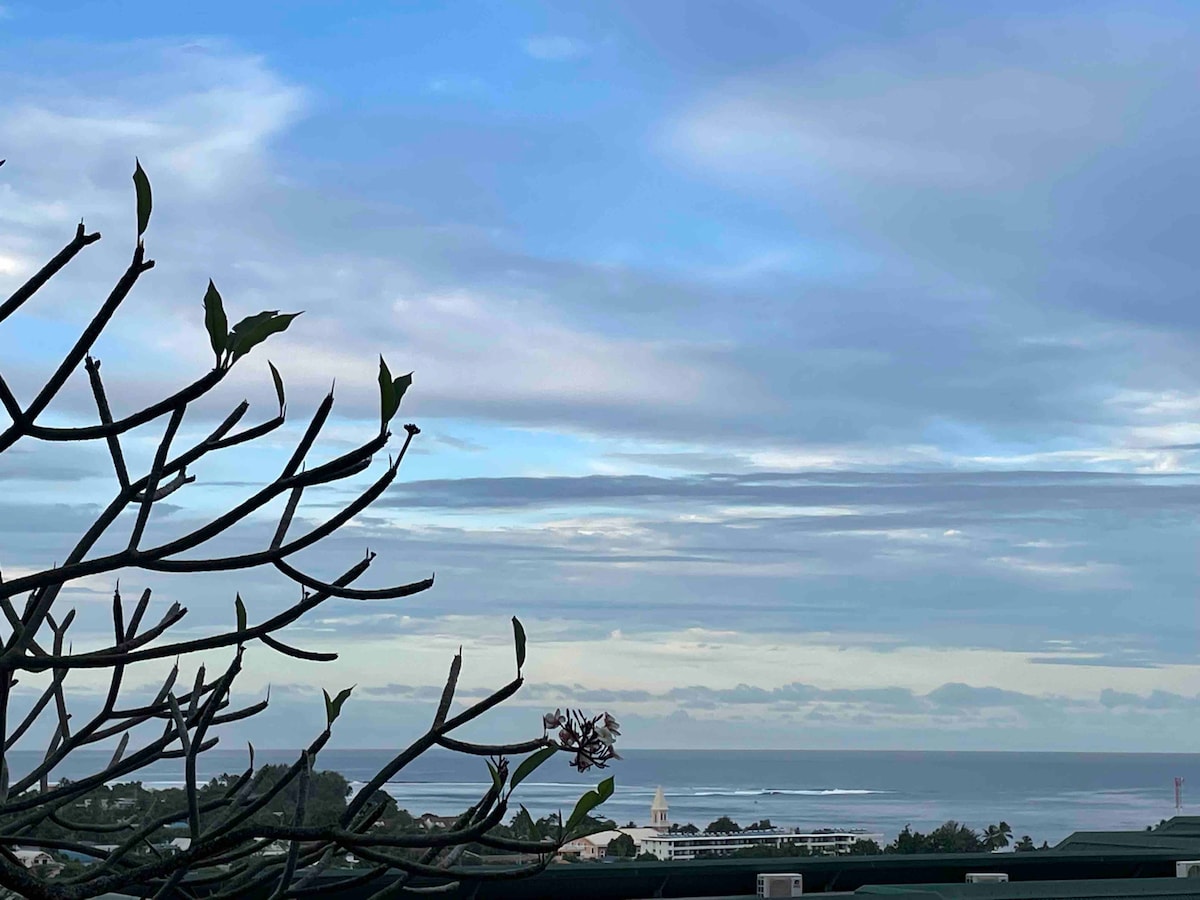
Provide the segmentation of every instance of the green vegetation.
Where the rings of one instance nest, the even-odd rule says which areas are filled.
[[[612,858],[634,858],[637,854],[636,844],[630,835],[622,833],[611,841],[606,848],[606,856]]]
[[[957,821],[949,820],[926,835],[914,830],[908,824],[882,852],[904,854],[933,853],[987,852],[1007,846],[1012,834],[1010,826],[1004,822],[988,826],[980,833]]]
[[[97,787],[83,795],[58,817],[42,821],[30,838],[70,841],[85,845],[110,845],[120,841],[127,829],[187,802],[184,788],[148,789],[139,781]],[[338,771],[314,771],[309,780],[304,825],[326,826],[340,821],[354,792],[350,784]],[[373,836],[435,834],[451,830],[444,817],[415,814],[398,806],[394,798],[380,790],[371,800],[382,811],[370,830]],[[505,826],[502,822],[489,831],[489,837],[517,841],[544,841],[557,836],[560,824],[557,814],[533,820],[523,808]],[[272,825],[292,816],[298,797],[298,785],[286,780],[282,790],[251,817],[250,822]],[[187,825],[180,823],[159,828],[148,836],[148,843],[161,850],[181,848],[171,843],[189,835]],[[238,778],[224,773],[198,788],[198,802],[203,811],[209,801],[223,796]],[[512,853],[502,848],[475,843],[467,845],[462,865],[486,863],[488,857],[502,857],[511,862]],[[264,794],[286,777],[287,766],[267,764],[258,769]],[[576,832],[587,833],[615,829],[615,821],[585,815],[575,826]],[[634,858],[637,849],[631,837],[623,835],[611,843],[608,854]],[[66,865],[63,874],[86,868],[88,864],[50,852]],[[212,814],[202,812],[202,826],[207,825]],[[533,860],[538,854],[527,854]]]
[[[740,832],[742,830],[738,824],[727,816],[723,816],[708,824],[703,831],[707,834]]]

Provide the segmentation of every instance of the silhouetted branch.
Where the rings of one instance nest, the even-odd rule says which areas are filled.
[[[328,876],[334,886],[366,886],[391,871],[395,877],[377,896],[442,890],[456,881],[522,877],[542,869],[558,845],[551,840],[517,841],[492,834],[501,823],[517,778],[510,779],[509,755],[530,753],[520,778],[544,761],[546,748],[567,750],[588,765],[605,765],[585,718],[570,719],[559,734],[499,745],[462,741],[451,734],[515,694],[522,684],[525,633],[516,620],[517,678],[451,717],[450,713],[463,660],[459,651],[429,729],[393,757],[352,796],[334,822],[309,822],[310,792],[317,760],[351,691],[326,696],[326,726],[272,782],[250,757],[249,766],[217,796],[199,781],[201,757],[220,742],[215,729],[265,712],[270,698],[236,706],[233,693],[248,644],[258,641],[277,654],[309,662],[331,661],[338,654],[295,647],[281,638],[282,631],[330,599],[394,601],[432,588],[433,577],[381,589],[353,587],[376,557],[370,551],[330,582],[306,573],[288,560],[333,534],[376,501],[392,483],[419,428],[409,423],[395,459],[333,514],[288,540],[307,488],[342,482],[364,473],[392,438],[388,428],[412,375],[394,378],[380,359],[381,426],[358,446],[314,466],[307,461],[334,408],[333,390],[323,397],[277,476],[205,523],[168,542],[153,543],[154,507],[197,479],[189,470],[206,456],[260,439],[284,425],[287,407],[282,376],[270,365],[279,413],[236,432],[250,407],[242,400],[207,436],[183,449],[174,449],[190,405],[214,392],[237,361],[270,336],[286,329],[298,313],[261,312],[228,327],[222,299],[211,281],[204,299],[205,324],[214,353],[214,367],[175,392],[123,417],[115,417],[93,346],[145,273],[153,269],[142,240],[151,212],[150,185],[139,163],[134,174],[139,236],[131,260],[77,339],[24,406],[0,375],[0,404],[11,421],[0,433],[0,454],[20,442],[105,443],[117,491],[55,565],[0,582],[0,699],[0,886],[35,900],[69,900],[129,889],[169,900],[191,897],[193,889],[217,887],[217,898],[268,888],[275,900],[318,896],[317,876]],[[176,600],[151,617],[152,591],[145,587],[130,613],[117,587],[112,593],[110,645],[76,652],[68,638],[76,611],[59,615],[63,589],[80,579],[136,571],[186,573],[234,571],[270,566],[302,591],[299,601],[253,625],[240,596],[234,602],[235,627],[182,641],[166,638],[189,612]],[[445,831],[395,835],[374,830],[388,805],[381,788],[424,752],[438,746],[469,755],[491,757],[492,786]],[[173,809],[150,808],[116,822],[87,822],[73,809],[100,788],[165,760],[182,760],[184,802]],[[286,493],[287,498],[268,545],[227,557],[206,553],[212,542]],[[37,423],[82,365],[100,423],[65,427]],[[81,223],[70,243],[0,306],[0,324],[15,313],[100,234],[87,234]],[[93,861],[81,871],[58,879],[25,868],[10,849],[19,846],[76,851]],[[537,864],[509,870],[483,870],[459,865],[461,854],[471,843],[541,853]],[[150,700],[126,702],[125,673],[135,664],[172,658],[176,661]],[[108,681],[98,708],[83,717],[72,713],[71,678],[76,669],[105,669]],[[132,472],[122,436],[164,418],[148,471]],[[53,780],[55,771],[79,750],[111,749],[107,764],[76,780]],[[214,679],[197,665],[187,691],[177,692],[181,660],[228,648],[233,656]],[[35,734],[50,734],[38,763],[14,779],[9,771],[9,752],[32,741]],[[26,674],[43,679],[26,714],[9,718],[14,687]],[[191,839],[186,849],[169,853],[156,846],[165,828],[185,822]],[[338,873],[332,868],[338,854],[348,851],[373,864],[366,872]],[[82,837],[110,834],[121,843],[103,850]],[[126,539],[111,533],[125,515],[134,519]],[[411,876],[432,877],[438,884],[418,889],[408,884]],[[271,813],[288,795],[291,815],[278,819]],[[280,857],[263,854],[275,840],[288,844]]]

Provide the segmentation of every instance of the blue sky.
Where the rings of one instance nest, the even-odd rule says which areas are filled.
[[[1200,386],[1195,289],[1198,16],[1190,3],[714,3],[207,4],[196,7],[7,2],[0,11],[0,290],[18,283],[61,245],[80,216],[106,236],[0,334],[0,362],[26,397],[123,266],[134,228],[129,173],[138,155],[156,189],[148,250],[158,261],[99,348],[115,403],[131,409],[210,365],[199,300],[212,276],[234,317],[268,307],[306,312],[184,426],[197,431],[243,396],[269,410],[268,356],[281,367],[298,422],[336,378],[339,408],[321,448],[330,454],[371,432],[376,354],[415,377],[401,415],[425,429],[397,484],[371,513],[309,557],[309,569],[329,575],[368,545],[382,553],[378,584],[439,573],[435,591],[389,606],[337,602],[289,635],[294,642],[351,650],[329,666],[299,665],[258,652],[244,680],[248,691],[274,684],[277,713],[244,733],[270,745],[297,744],[320,726],[319,687],[361,684],[342,740],[387,745],[419,726],[452,649],[466,647],[465,685],[475,690],[508,675],[508,615],[520,614],[531,633],[530,688],[495,733],[526,734],[543,708],[583,701],[628,722],[628,746],[878,747],[1187,750],[1197,745],[1196,568]],[[22,447],[0,459],[0,565],[6,573],[53,562],[111,486],[102,454]],[[275,469],[295,433],[212,463],[156,524],[169,534],[241,495]],[[188,603],[197,633],[224,622],[235,589],[263,614],[284,604],[291,590],[263,573],[201,583],[130,575]],[[80,381],[47,414],[56,422],[91,421]],[[71,599],[98,616],[109,583],[76,589]],[[250,522],[238,539],[260,540],[273,526]],[[151,453],[153,428],[129,452]],[[331,490],[304,514],[343,498]]]

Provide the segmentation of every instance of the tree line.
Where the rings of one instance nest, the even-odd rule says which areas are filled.
[[[907,825],[892,842],[882,845],[872,839],[860,839],[850,846],[850,855],[990,852],[1008,847],[1014,838],[1010,824],[1004,821],[977,830],[951,819],[926,834]],[[670,825],[669,834],[717,834],[767,830],[773,827],[769,819],[758,820],[743,828],[728,816],[720,816],[702,829],[691,823]],[[813,854],[808,847],[784,844],[746,847],[729,853],[729,857],[801,857]],[[608,844],[606,855],[610,857],[656,859],[650,854],[636,855],[636,847],[632,838],[623,834]],[[1050,848],[1045,841],[1039,848],[1029,835],[1023,835],[1013,846],[1015,851],[1025,852]]]
[[[177,787],[147,788],[140,781],[99,786],[77,799],[66,814],[41,821],[29,836],[94,844],[111,844],[122,839],[124,830],[154,817],[158,810],[170,809],[186,801],[185,790]],[[322,826],[337,822],[344,813],[354,789],[344,775],[332,770],[318,770],[310,775],[303,825]],[[372,828],[377,835],[410,834],[448,830],[440,817],[429,818],[400,807],[392,796],[381,790],[372,800],[384,809]],[[557,814],[534,819],[523,808],[506,824],[496,824],[493,834],[512,840],[540,840],[554,833],[559,824]],[[273,825],[294,810],[299,787],[289,781],[250,821]],[[198,788],[197,799],[203,821],[208,818],[207,801],[224,794],[237,779],[229,773],[216,776]],[[269,793],[286,774],[285,765],[264,765],[259,769],[263,793]],[[163,846],[189,833],[185,826],[160,828],[147,838],[152,845]],[[470,844],[464,862],[505,852],[479,844]],[[580,826],[585,830],[615,828],[614,821],[586,816]]]
[[[107,843],[114,840],[114,826],[143,821],[160,808],[171,808],[183,800],[183,788],[150,789],[137,782],[99,786],[74,803],[69,815],[42,822],[35,833],[40,837]],[[1014,835],[1007,821],[976,830],[951,819],[926,834],[907,825],[885,846],[872,839],[860,839],[851,846],[850,855],[987,852],[1008,847]],[[304,825],[321,825],[336,821],[344,812],[353,788],[344,776],[334,770],[314,771],[310,780]],[[403,834],[442,828],[399,806],[394,798],[380,790],[377,801],[386,807],[375,827],[378,834]],[[558,817],[550,815],[535,819],[523,808],[506,824],[497,825],[496,834],[515,840],[537,840],[554,831]],[[729,816],[721,816],[701,828],[691,823],[670,825],[669,834],[709,834],[763,831],[775,827],[767,817],[743,827]],[[730,857],[798,857],[812,854],[806,846],[787,845],[748,847],[731,852]],[[265,823],[274,822],[294,807],[296,786],[291,783],[255,815]],[[651,854],[638,854],[634,839],[623,833],[607,844],[606,857],[651,860],[658,859]],[[198,799],[202,809],[207,799],[225,792],[236,778],[224,773],[201,786]],[[263,788],[267,790],[285,774],[285,765],[263,765]],[[587,828],[599,830],[616,829],[618,824],[610,819],[588,816]],[[164,828],[151,841],[165,844],[187,830]],[[469,856],[483,859],[500,851],[480,845],[473,845]],[[1015,842],[1015,851],[1039,850],[1027,834]]]

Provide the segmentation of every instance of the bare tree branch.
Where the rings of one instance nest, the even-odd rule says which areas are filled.
[[[236,432],[250,406],[243,399],[207,436],[183,450],[172,450],[189,407],[219,387],[234,364],[270,335],[284,330],[296,315],[262,311],[229,328],[220,295],[211,283],[204,302],[214,368],[159,401],[120,417],[114,415],[93,346],[152,263],[141,239],[152,209],[148,180],[138,164],[135,178],[140,236],[128,265],[72,346],[25,406],[0,375],[0,403],[11,421],[0,433],[0,454],[20,442],[105,443],[117,491],[53,567],[0,582],[0,695],[0,886],[34,900],[80,900],[110,891],[130,890],[171,900],[216,888],[215,897],[234,897],[263,888],[276,900],[317,896],[325,888],[369,885],[390,872],[395,876],[376,896],[443,891],[458,881],[525,877],[543,868],[559,845],[551,839],[516,840],[499,832],[512,790],[508,755],[541,752],[523,767],[543,763],[546,748],[567,750],[580,768],[603,764],[614,755],[595,735],[598,719],[565,718],[560,733],[501,745],[463,741],[451,734],[514,695],[523,683],[524,634],[518,625],[518,677],[455,715],[450,714],[464,659],[459,651],[429,729],[396,754],[329,819],[313,820],[310,794],[318,761],[350,690],[326,699],[326,726],[282,772],[255,767],[253,747],[248,767],[234,780],[201,784],[201,758],[221,740],[217,730],[267,711],[270,699],[235,704],[234,690],[248,644],[257,641],[276,654],[308,662],[332,661],[338,654],[300,648],[282,639],[282,631],[322,604],[337,599],[391,601],[429,590],[434,578],[381,588],[353,587],[376,557],[371,551],[329,582],[294,566],[290,558],[329,537],[374,503],[392,483],[419,428],[409,423],[397,455],[341,508],[289,540],[306,488],[343,482],[364,473],[392,438],[388,427],[412,378],[393,379],[380,359],[381,426],[358,446],[313,466],[307,461],[335,405],[332,390],[322,399],[276,477],[199,527],[163,544],[152,539],[154,506],[195,481],[194,466],[209,455],[261,439],[284,425],[287,406],[281,374],[270,365],[279,404],[277,415]],[[250,623],[240,596],[234,602],[235,627],[182,641],[167,637],[189,612],[176,600],[152,616],[150,587],[128,611],[117,582],[111,598],[112,644],[76,653],[68,637],[76,612],[60,610],[62,590],[82,578],[142,572],[209,573],[271,567],[301,592],[299,600],[257,624]],[[399,833],[378,828],[390,801],[381,789],[421,754],[437,746],[468,755],[491,757],[492,785],[446,831]],[[88,821],[87,806],[101,789],[165,760],[183,761],[183,803],[159,802],[116,821]],[[287,497],[268,546],[229,556],[212,556],[212,542],[286,493]],[[85,370],[99,423],[62,427],[37,422],[80,366]],[[14,314],[100,234],[88,234],[80,223],[72,241],[0,306],[0,324]],[[24,867],[11,849],[18,846],[77,851],[91,863],[61,879]],[[151,700],[131,699],[124,683],[130,666],[172,657],[176,661]],[[471,845],[539,854],[536,864],[505,870],[471,868],[459,862]],[[80,668],[105,670],[108,690],[85,716],[72,711],[71,673]],[[136,428],[161,427],[149,471],[133,472],[121,438]],[[233,654],[218,676],[209,679],[204,664],[193,667],[190,690],[176,692],[181,663],[226,648]],[[55,772],[84,749],[104,749],[108,762],[76,780],[55,779]],[[48,733],[39,762],[12,778],[8,764],[11,752]],[[10,711],[14,685],[27,674],[40,682],[30,709],[17,719]],[[160,847],[166,828],[186,822],[191,843],[178,852]],[[364,872],[338,870],[335,862],[349,852],[372,865]],[[123,545],[110,530],[127,514],[134,522]],[[88,840],[106,834],[120,843],[100,849]],[[265,853],[276,840],[288,844],[281,856]],[[432,887],[412,887],[412,876],[433,878]]]

